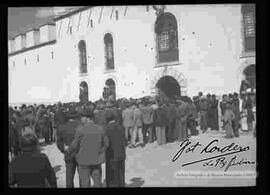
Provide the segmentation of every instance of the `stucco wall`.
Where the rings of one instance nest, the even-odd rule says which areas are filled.
[[[69,17],[56,22],[56,44],[47,46],[10,57],[9,63],[12,70],[12,61],[16,60],[16,70],[12,74],[10,101],[20,100],[41,101],[38,97],[33,99],[27,92],[34,86],[45,86],[49,96],[43,99],[54,101],[58,100],[67,101],[79,101],[79,85],[81,81],[87,81],[89,89],[89,100],[96,100],[101,98],[103,88],[107,79],[111,78],[115,81],[117,98],[126,97],[138,97],[151,94],[151,87],[157,80],[164,67],[155,68],[156,62],[156,46],[154,28],[156,18],[155,11],[151,6],[147,13],[146,6],[128,6],[127,11],[125,6],[115,6],[111,19],[112,6],[105,6],[102,11],[102,7],[94,7],[91,13],[91,18],[93,22],[93,29],[89,23],[87,27],[90,9],[72,16],[71,22]],[[176,17],[178,24],[179,61],[170,67],[171,71],[179,72],[186,79],[187,95],[195,95],[199,91],[221,94],[239,90],[239,74],[241,47],[241,14],[240,5],[174,5],[166,6],[165,12],[170,12]],[[109,32],[113,36],[115,71],[105,71],[104,44],[104,35]],[[80,40],[86,40],[88,73],[83,75],[79,75],[79,63],[78,44]],[[33,60],[32,65],[24,66],[24,58]],[[37,65],[35,62],[37,53],[39,53],[41,62]],[[71,34],[67,33],[68,24],[73,25]],[[119,12],[119,20],[115,19],[115,10]],[[54,60],[51,59],[51,51],[54,51]],[[31,77],[27,82],[24,77]],[[102,15],[99,23],[101,9]]]

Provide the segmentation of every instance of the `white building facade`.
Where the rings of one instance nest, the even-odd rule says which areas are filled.
[[[247,50],[245,37],[252,29],[247,32],[244,28],[245,20],[251,25],[250,18],[245,19],[243,11],[243,5],[237,4],[227,5],[177,5],[155,6],[109,6],[87,7],[59,17],[54,20],[55,24],[50,24],[43,26],[38,30],[26,33],[26,48],[20,48],[24,39],[15,37],[16,42],[9,40],[9,103],[24,102],[54,102],[58,101],[67,102],[80,100],[83,87],[87,92],[87,99],[94,101],[102,98],[104,87],[108,86],[115,91],[116,98],[130,97],[137,98],[155,94],[158,87],[170,96],[179,95],[186,95],[190,96],[197,95],[199,91],[220,95],[224,93],[239,92],[245,69],[251,65],[255,65],[255,47]],[[39,38],[39,42],[32,44],[27,42],[34,39]],[[255,33],[255,9],[254,7],[253,24]]]

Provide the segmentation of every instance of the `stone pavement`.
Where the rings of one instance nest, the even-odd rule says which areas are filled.
[[[193,161],[199,160],[206,157],[199,153],[201,150],[188,153],[183,153],[177,161],[172,162],[172,159],[179,149],[180,142],[169,143],[161,146],[158,146],[156,142],[147,145],[143,148],[139,147],[131,149],[127,148],[126,152],[127,154],[125,179],[127,187],[151,187],[170,186],[168,187],[183,186],[250,186],[255,185],[255,178],[194,178],[175,178],[176,171],[224,171],[225,168],[213,167],[204,167],[202,162],[183,167],[180,165]],[[243,159],[256,161],[256,138],[253,137],[251,133],[240,132],[240,137],[238,138],[229,139],[223,138],[225,135],[224,131],[207,131],[207,132],[190,138],[189,140],[194,144],[198,141],[205,147],[209,144],[208,143],[215,139],[219,140],[219,142],[213,145],[221,147],[225,147],[233,142],[241,147],[249,146],[250,150],[243,152],[237,154],[237,160],[240,161],[242,157]],[[58,187],[63,188],[65,187],[65,164],[63,158],[63,156],[57,148],[55,144],[53,144],[42,147],[42,152],[47,154],[56,173],[57,179]],[[239,170],[256,170],[256,164],[249,165],[245,164],[231,167],[228,169],[234,171]],[[102,166],[102,180],[105,187],[105,163]],[[75,187],[79,187],[78,176],[76,171],[74,182]],[[213,155],[206,155],[209,157],[221,154],[213,151]],[[234,154],[225,157],[229,159],[233,158]]]

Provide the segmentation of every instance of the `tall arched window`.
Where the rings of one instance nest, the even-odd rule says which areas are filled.
[[[87,59],[86,48],[86,44],[84,40],[81,40],[78,45],[79,51],[80,67],[80,73],[87,73]]]
[[[158,63],[168,62],[179,61],[178,42],[177,21],[178,20],[170,13],[162,13],[157,19],[155,25],[155,29],[157,44]]]
[[[110,33],[106,33],[108,34],[105,34],[104,38],[105,50],[105,60],[106,70],[109,70],[114,69],[114,60],[113,43],[113,39],[111,34]]]

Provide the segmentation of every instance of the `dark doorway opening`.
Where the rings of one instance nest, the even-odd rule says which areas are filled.
[[[106,80],[104,89],[103,94],[103,98],[106,100],[110,100],[112,101],[116,99],[116,88],[115,83],[113,79],[110,79]]]
[[[164,76],[157,82],[156,87],[158,90],[158,95],[163,96],[170,98],[179,97],[181,96],[180,86],[176,79],[175,79],[171,76]]]
[[[80,93],[79,98],[81,100],[79,101],[83,103],[88,102],[88,86],[86,82],[84,81],[80,83]]]

